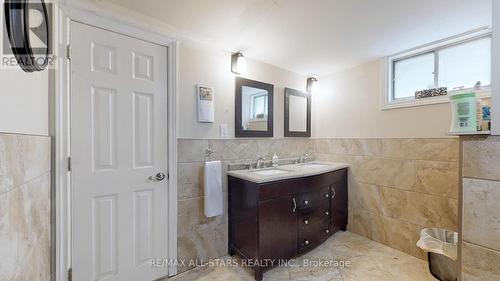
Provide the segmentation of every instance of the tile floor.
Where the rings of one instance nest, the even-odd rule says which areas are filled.
[[[295,260],[295,265],[287,267],[277,267],[264,273],[264,280],[277,281],[311,281],[315,280],[344,281],[430,281],[436,280],[428,273],[427,262],[393,249],[381,244],[349,232],[338,232],[318,248]],[[233,267],[227,266],[217,266],[213,267],[199,267],[181,274],[169,280],[170,281],[212,280],[216,281],[253,280],[253,271],[248,268],[237,266]],[[340,267],[310,267],[304,266],[304,260],[313,261],[323,260],[330,261],[339,261],[350,262],[350,266]],[[221,259],[230,260],[232,257],[224,257]]]

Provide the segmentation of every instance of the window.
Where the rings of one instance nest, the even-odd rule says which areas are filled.
[[[489,87],[491,83],[491,32],[487,30],[479,33],[475,32],[462,36],[449,39],[388,58],[388,79],[385,101],[383,109],[447,102],[449,97],[437,97],[415,100],[415,92],[423,90],[443,87],[447,88],[448,93],[458,90],[467,89],[473,89],[480,86],[483,93],[489,94]]]
[[[267,115],[267,104],[268,106],[267,97],[267,92],[265,93],[253,95],[251,97],[252,102],[251,103],[251,116],[256,119],[259,118],[265,118]]]

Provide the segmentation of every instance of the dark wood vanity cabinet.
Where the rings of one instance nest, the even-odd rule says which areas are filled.
[[[263,271],[272,267],[278,266],[278,262],[298,256],[316,247],[337,231],[346,229],[348,216],[347,169],[335,171],[313,176],[289,179],[259,184],[229,176],[229,253],[238,255],[243,259],[259,262],[254,267],[256,280],[261,280]]]

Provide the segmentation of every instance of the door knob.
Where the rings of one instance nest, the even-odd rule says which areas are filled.
[[[309,201],[307,200],[305,200],[303,201],[305,205],[308,205],[309,203]]]
[[[327,192],[324,196],[327,198],[329,198],[329,194]]]
[[[330,232],[329,229],[326,229],[325,232],[326,233],[328,234]]]
[[[307,245],[309,245],[310,242],[308,240],[304,240],[304,244]]]
[[[325,211],[325,215],[329,215],[329,212],[327,211]]]
[[[308,225],[309,221],[306,219],[302,222],[304,222],[304,224]]]
[[[161,172],[153,176],[150,176],[148,179],[151,181],[157,182],[161,181],[165,179],[165,174]]]

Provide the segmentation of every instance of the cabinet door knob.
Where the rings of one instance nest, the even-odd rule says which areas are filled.
[[[329,215],[329,212],[327,211],[325,211],[325,215]]]
[[[303,201],[305,205],[308,205],[309,203],[309,201],[307,200],[305,200]]]
[[[329,229],[326,229],[325,232],[326,233],[328,234],[330,232]]]
[[[327,194],[323,195],[327,198],[329,198],[329,193],[325,193]]]
[[[302,222],[304,222],[304,224],[308,225],[309,221],[306,219]]]
[[[304,244],[307,245],[309,245],[309,241],[308,240],[304,240]]]

